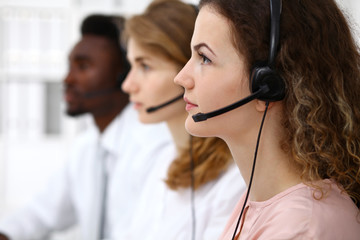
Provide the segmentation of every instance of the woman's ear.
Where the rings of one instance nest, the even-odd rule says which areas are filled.
[[[266,108],[266,102],[261,100],[255,99],[256,103],[255,106],[256,104],[256,110],[260,112],[264,112]],[[277,103],[275,102],[269,102],[268,110],[269,109],[270,109]]]

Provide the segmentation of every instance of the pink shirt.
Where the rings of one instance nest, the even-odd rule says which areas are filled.
[[[236,239],[240,240],[249,240],[260,239],[265,240],[276,239],[281,240],[290,239],[319,240],[317,239],[332,240],[360,240],[360,215],[359,210],[346,193],[342,193],[335,183],[327,179],[316,183],[321,185],[328,191],[321,200],[314,199],[313,195],[319,196],[319,192],[313,188],[301,183],[292,187],[268,200],[263,202],[256,202],[248,201],[244,211],[244,215],[240,223]],[[238,203],[230,218],[220,239],[223,240],[231,240],[245,197],[245,193]],[[241,233],[238,232],[241,228]]]

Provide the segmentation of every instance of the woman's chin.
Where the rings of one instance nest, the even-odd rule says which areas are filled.
[[[214,135],[210,133],[212,129],[209,129],[209,125],[204,122],[194,122],[194,121],[189,113],[189,115],[185,122],[185,127],[188,133],[194,136],[199,137],[213,137]]]

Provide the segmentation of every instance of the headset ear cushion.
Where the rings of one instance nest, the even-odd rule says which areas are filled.
[[[260,95],[257,99],[264,101],[270,101],[270,102],[282,100],[285,96],[285,84],[282,78],[272,69],[266,65],[254,65],[250,78],[250,91],[253,93],[260,89],[261,86],[266,86],[269,90]]]

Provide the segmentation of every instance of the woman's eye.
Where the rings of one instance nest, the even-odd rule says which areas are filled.
[[[150,66],[144,63],[141,63],[141,69],[142,67],[143,71],[147,71],[150,70]]]
[[[204,55],[205,54],[199,53],[199,55],[202,59],[202,64],[207,64],[211,63],[211,60]]]

